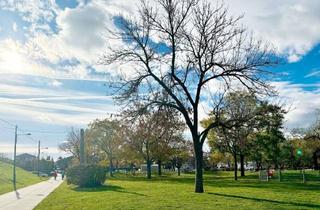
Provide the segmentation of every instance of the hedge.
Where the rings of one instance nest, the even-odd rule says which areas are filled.
[[[105,182],[106,176],[105,168],[99,165],[76,165],[67,169],[66,173],[67,179],[67,184],[74,184],[79,186],[80,187],[94,187],[102,185]]]

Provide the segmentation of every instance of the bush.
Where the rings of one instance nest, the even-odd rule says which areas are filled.
[[[79,186],[80,187],[93,187],[102,185],[105,182],[106,176],[105,168],[99,165],[76,165],[67,169],[66,173],[67,177],[67,184],[74,184]]]

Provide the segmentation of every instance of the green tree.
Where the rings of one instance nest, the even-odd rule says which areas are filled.
[[[304,138],[307,142],[306,143],[308,147],[309,148],[310,148],[312,152],[312,156],[313,166],[315,170],[319,170],[320,173],[320,111],[319,109],[317,113],[317,118],[316,120],[307,130]]]
[[[150,179],[151,177],[151,166],[152,162],[156,161],[161,164],[163,160],[165,160],[169,158],[172,151],[170,145],[179,140],[180,135],[183,131],[183,125],[180,120],[179,116],[174,110],[164,107],[154,110],[145,110],[144,113],[139,113],[139,115],[135,115],[137,110],[128,111],[125,115],[131,116],[127,120],[127,124],[131,123],[131,126],[126,129],[126,147],[137,153],[142,158],[146,161],[147,167],[147,178]]]
[[[181,168],[186,161],[191,158],[193,154],[193,150],[192,143],[193,142],[185,140],[183,137],[180,137],[180,138],[173,142],[174,143],[170,145],[172,150],[171,160],[174,167],[177,168],[178,176],[180,176],[181,172]]]
[[[116,158],[117,160],[120,150],[120,148],[123,142],[123,134],[120,122],[116,120],[109,119],[99,120],[98,119],[90,123],[88,132],[90,133],[91,143],[93,146],[98,152],[99,153],[100,151],[104,152],[106,156],[109,161],[109,173],[112,178],[113,174],[114,162]]]
[[[231,125],[218,127],[215,131],[208,135],[209,143],[211,146],[211,148],[218,148],[220,152],[232,154],[234,161],[235,180],[237,180],[238,160],[238,155],[240,158],[240,162],[241,176],[245,176],[245,170],[244,166],[245,162],[245,156],[247,156],[250,150],[251,143],[249,135],[253,133],[255,128],[257,124],[257,119],[259,102],[254,95],[248,92],[244,91],[235,91],[230,93],[225,97],[223,109],[222,107],[223,118],[225,122],[231,122]],[[210,118],[202,122],[204,126],[214,120],[216,116],[211,116]]]
[[[263,161],[269,168],[272,164],[275,168],[279,168],[282,159],[281,155],[282,148],[285,144],[286,140],[282,131],[283,127],[284,114],[288,113],[280,106],[271,104],[267,102],[263,102],[259,108],[260,109],[259,114],[257,119],[259,123],[258,122],[257,128],[257,132],[256,132],[253,144],[253,149],[256,153],[252,157],[261,165]]]

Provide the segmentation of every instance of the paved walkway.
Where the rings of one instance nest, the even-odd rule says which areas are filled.
[[[16,191],[11,192],[1,195],[0,196],[0,210],[31,210],[45,198],[55,189],[62,183],[61,177],[59,175],[55,181],[54,178],[49,179],[48,181],[44,181],[24,188],[19,189]]]

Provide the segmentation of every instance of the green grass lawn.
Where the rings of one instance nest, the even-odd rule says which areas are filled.
[[[92,189],[88,188],[79,188],[75,186],[69,186],[65,183],[47,197],[42,203],[37,206],[36,210],[59,209],[121,209],[270,209],[320,209],[320,181],[311,181],[304,184],[298,181],[287,181],[279,183],[276,179],[269,182],[262,182],[257,180],[258,178],[257,174],[248,174],[246,178],[241,178],[237,181],[233,180],[232,173],[228,172],[221,172],[217,173],[210,173],[205,174],[205,193],[201,194],[194,193],[194,174],[184,174],[179,177],[175,175],[158,177],[148,180],[141,176],[129,176],[118,174],[113,178],[106,181],[105,186]],[[292,177],[293,173],[286,173]]]
[[[13,191],[12,174],[13,166],[10,164],[4,163],[0,161],[0,195],[5,193],[8,192]],[[16,169],[17,183],[17,189],[27,186],[46,180],[48,179],[46,178],[40,178],[36,175],[17,167]]]

